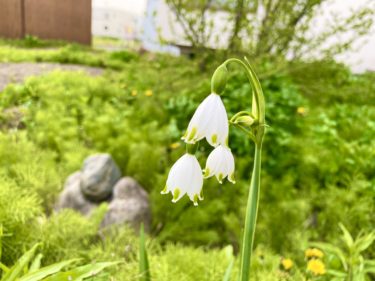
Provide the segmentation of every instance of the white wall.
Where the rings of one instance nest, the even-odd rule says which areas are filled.
[[[112,9],[125,11],[138,15],[143,15],[145,11],[146,7],[147,0],[92,0],[92,4],[93,8],[112,8]]]
[[[105,36],[128,40],[134,40],[139,39],[143,24],[146,0],[93,0],[92,5],[93,12],[92,13],[92,34],[96,36]]]

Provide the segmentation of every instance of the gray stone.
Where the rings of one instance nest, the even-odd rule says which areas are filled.
[[[85,215],[89,215],[91,212],[97,205],[91,202],[85,198],[81,192],[80,186],[81,176],[81,172],[76,172],[68,177],[64,185],[64,190],[60,195],[57,203],[55,207],[55,211],[59,211],[65,208],[70,208],[75,210]]]
[[[146,231],[149,231],[151,222],[151,212],[149,200],[147,192],[143,189],[137,181],[130,177],[125,177],[118,181],[114,189],[113,194],[113,198],[108,207],[108,210],[102,222],[101,226],[104,228],[111,225],[128,224],[138,232],[141,224],[143,223]]]
[[[106,200],[110,197],[112,193],[113,187],[120,178],[121,174],[120,170],[112,158],[109,154],[96,154],[85,159],[83,166],[81,170],[82,173],[81,178],[81,185],[80,183],[81,190],[84,196],[91,201],[96,202],[100,202]]]

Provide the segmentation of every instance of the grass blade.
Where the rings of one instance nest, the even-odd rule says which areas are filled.
[[[3,227],[1,223],[0,225],[0,261],[1,263],[2,251],[2,241],[3,231]]]
[[[121,263],[119,262],[100,262],[102,263],[91,264],[78,267],[66,272],[61,272],[48,277],[42,280],[45,281],[59,281],[64,280],[77,281],[81,281],[87,278],[92,277],[98,274],[102,271],[107,267],[115,265]]]
[[[60,271],[61,271],[61,269],[74,262],[78,260],[76,259],[72,259],[70,260],[69,260],[54,264],[32,271],[28,274],[20,278],[19,281],[36,281],[41,280],[46,277],[54,274]]]
[[[233,257],[229,264],[226,270],[225,274],[223,278],[223,281],[230,281],[231,277],[231,275],[234,263],[234,259]]]
[[[43,255],[42,254],[38,254],[31,264],[31,266],[29,268],[29,273],[31,273],[40,269],[41,265],[41,261],[43,257]]]
[[[145,225],[141,224],[140,235],[140,251],[139,255],[140,259],[139,261],[140,273],[140,281],[151,281],[148,258],[147,256],[147,252],[145,244],[145,239],[144,226]]]
[[[223,249],[229,261],[229,263],[226,269],[223,279],[223,281],[230,281],[233,267],[234,265],[235,259],[233,255],[233,247],[230,245],[229,245]]]
[[[34,256],[37,248],[40,244],[36,244],[19,259],[14,266],[9,269],[9,270],[2,279],[2,281],[13,281],[17,279],[22,272],[24,268],[25,268]]]

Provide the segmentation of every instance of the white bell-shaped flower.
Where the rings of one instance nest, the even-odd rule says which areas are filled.
[[[215,147],[220,144],[224,144],[227,142],[228,134],[228,119],[226,111],[223,103],[220,96],[214,93],[212,93],[204,99],[202,103],[198,107],[195,112],[188,126],[187,131],[182,139],[187,143],[194,143],[204,138],[206,138],[208,142],[211,145]]]
[[[175,203],[182,197],[186,194],[188,195],[191,201],[193,201],[195,206],[199,205],[198,204],[198,200],[203,200],[202,194],[203,178],[202,171],[199,163],[196,157],[191,154],[187,153],[180,157],[172,167],[169,173],[165,189],[160,193],[165,194],[171,192],[173,196],[172,202]]]
[[[219,145],[212,151],[208,157],[205,168],[204,173],[204,177],[207,178],[215,175],[219,182],[221,183],[226,176],[230,182],[235,183],[234,174],[235,165],[233,156],[230,149],[224,145]]]

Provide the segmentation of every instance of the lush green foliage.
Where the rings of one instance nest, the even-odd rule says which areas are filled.
[[[126,175],[133,176],[150,192],[153,214],[152,240],[148,245],[151,270],[154,280],[198,280],[221,280],[231,259],[221,250],[214,249],[231,244],[237,254],[252,163],[253,145],[236,129],[231,129],[230,144],[236,157],[236,186],[226,183],[219,185],[213,178],[204,185],[205,200],[195,209],[186,198],[173,206],[168,197],[160,196],[170,165],[185,151],[180,139],[195,108],[210,90],[210,73],[200,73],[194,62],[186,59],[121,52],[109,54],[76,46],[58,46],[48,50],[15,48],[7,42],[0,47],[1,61],[54,61],[107,67],[103,77],[93,78],[82,73],[56,72],[40,77],[29,78],[23,85],[10,85],[0,95],[0,224],[2,228],[2,262],[10,266],[28,248],[40,241],[45,265],[72,258],[83,258],[87,261],[126,260],[125,265],[111,273],[119,280],[134,280],[139,274],[137,261],[138,241],[125,227],[106,239],[96,231],[107,206],[102,206],[89,220],[71,211],[52,214],[53,205],[65,179],[69,174],[79,169],[84,158],[93,152],[110,152]],[[343,66],[328,62],[321,62],[317,65],[300,63],[293,68],[304,70],[265,76],[261,80],[267,103],[268,129],[264,145],[261,198],[256,239],[258,258],[254,261],[257,277],[263,280],[287,280],[279,269],[279,256],[293,257],[297,265],[292,274],[294,280],[303,280],[304,265],[303,252],[309,241],[337,241],[339,230],[337,222],[342,222],[354,236],[362,229],[366,231],[372,230],[375,223],[374,210],[375,178],[374,145],[375,127],[374,74],[354,75]],[[244,75],[233,69],[224,97],[229,116],[250,106],[249,86]],[[22,113],[21,123],[15,128],[9,109]],[[211,149],[204,145],[199,148],[199,160],[204,163],[203,155]],[[371,246],[366,255],[374,257],[375,249]],[[258,64],[257,71],[265,73],[266,67]]]
[[[375,230],[368,234],[361,233],[354,239],[345,227],[340,223],[340,227],[342,231],[341,240],[342,245],[338,246],[332,245],[328,243],[313,243],[313,245],[322,249],[329,254],[328,259],[332,265],[331,270],[327,272],[332,276],[331,279],[337,281],[343,281],[341,280],[350,281],[355,280],[364,281],[370,279],[370,274],[375,272],[375,260],[366,259],[363,254],[373,243],[375,240]]]
[[[68,280],[81,281],[92,277],[99,278],[104,278],[104,276],[99,277],[95,275],[99,274],[106,268],[118,264],[117,262],[105,262],[85,265],[72,268],[67,271],[63,271],[63,269],[78,261],[77,259],[73,259],[64,261],[43,267],[41,267],[41,261],[43,257],[41,254],[36,255],[36,251],[39,245],[36,244],[22,256],[17,261],[12,267],[8,267],[0,262],[0,267],[2,271],[2,276],[1,281],[13,281],[17,280],[22,281],[38,281],[42,280],[47,281],[55,281]]]

